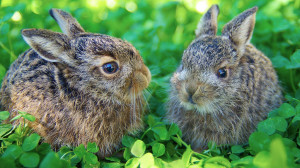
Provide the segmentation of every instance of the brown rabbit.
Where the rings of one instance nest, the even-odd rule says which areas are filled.
[[[36,122],[30,123],[30,127],[44,138],[46,142],[50,143],[55,148],[65,145],[76,146],[80,144],[86,145],[89,142],[96,142],[100,149],[98,155],[101,157],[108,156],[118,149],[123,135],[127,133],[141,129],[142,125],[142,121],[143,107],[145,103],[142,92],[149,84],[151,77],[149,69],[145,66],[141,57],[138,52],[130,43],[114,37],[100,34],[86,33],[76,20],[70,14],[58,9],[51,9],[50,14],[58,23],[64,34],[40,29],[27,29],[22,31],[23,38],[32,48],[21,54],[17,60],[12,64],[3,81],[0,94],[2,110],[9,110],[14,117],[18,111],[24,111],[36,116]]]
[[[219,11],[218,5],[213,5],[204,15],[201,20],[196,31],[196,38],[183,53],[182,61],[180,66],[171,79],[171,86],[170,99],[168,105],[167,119],[172,122],[177,123],[182,130],[184,140],[190,143],[193,149],[198,150],[204,149],[209,141],[214,141],[217,145],[236,144],[241,144],[247,142],[249,136],[256,128],[258,122],[266,118],[269,111],[278,107],[282,101],[282,96],[276,73],[272,66],[271,61],[260,51],[255,48],[250,42],[255,23],[255,15],[257,7],[246,10],[224,26],[221,36],[216,36],[217,28],[217,18]]]

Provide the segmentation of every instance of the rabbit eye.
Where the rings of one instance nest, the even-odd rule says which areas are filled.
[[[227,69],[225,68],[220,68],[217,72],[217,76],[220,78],[226,78],[227,76]]]
[[[103,67],[103,71],[108,74],[112,74],[116,72],[118,69],[119,68],[117,63],[115,62],[110,62],[105,64],[101,67]]]

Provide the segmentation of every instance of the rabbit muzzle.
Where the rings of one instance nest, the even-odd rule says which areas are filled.
[[[189,110],[194,109],[198,109],[208,104],[213,101],[214,97],[214,92],[216,89],[216,88],[208,84],[197,82],[199,83],[195,82],[187,81],[189,82],[184,82],[181,87],[177,87],[178,95],[180,96],[178,96],[180,100],[182,105]]]
[[[147,88],[151,80],[151,74],[148,68],[144,65],[141,68],[136,71],[137,72],[133,74],[133,79],[129,87],[129,92],[135,94],[135,95],[140,94],[143,90]]]

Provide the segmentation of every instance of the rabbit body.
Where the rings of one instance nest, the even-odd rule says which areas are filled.
[[[196,38],[183,53],[181,64],[171,79],[171,90],[168,105],[167,119],[171,122],[177,123],[182,130],[183,135],[183,139],[190,143],[193,149],[200,150],[206,148],[209,141],[214,141],[217,145],[240,144],[247,142],[249,136],[256,128],[258,122],[266,118],[269,111],[279,107],[282,101],[282,96],[276,73],[270,60],[250,43],[255,21],[255,13],[258,8],[255,7],[244,12],[223,27],[222,36],[216,36],[217,26],[217,16],[219,12],[218,6],[214,4],[202,18],[196,31]]]
[[[52,32],[47,30],[31,29],[22,31],[23,38],[32,48],[21,54],[17,60],[12,64],[3,81],[1,91],[1,108],[12,112],[12,116],[16,115],[18,111],[24,111],[36,116],[36,122],[29,122],[29,126],[55,148],[65,145],[76,146],[80,144],[87,145],[88,142],[96,142],[100,150],[97,154],[101,157],[108,156],[117,150],[124,134],[136,131],[142,128],[142,121],[143,109],[145,102],[143,98],[142,92],[149,84],[151,77],[150,72],[144,64],[142,59],[138,52],[131,44],[120,39],[105,35],[99,34],[86,33],[75,19],[65,12],[57,9],[52,9],[50,12],[51,16],[57,21],[65,34]]]

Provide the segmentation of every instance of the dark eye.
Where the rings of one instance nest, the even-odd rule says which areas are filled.
[[[227,69],[225,68],[220,68],[217,72],[217,76],[220,78],[226,78],[227,76]]]
[[[110,62],[108,63],[107,63],[102,66],[105,73],[111,74],[115,73],[118,69],[118,64],[115,62]]]

